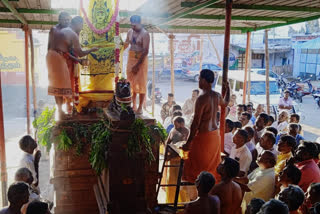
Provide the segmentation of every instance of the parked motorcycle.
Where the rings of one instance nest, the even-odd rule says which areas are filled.
[[[319,108],[320,108],[320,91],[317,93],[315,93],[311,96],[313,96]]]
[[[302,91],[302,87],[296,84],[296,81],[293,81],[287,84],[287,89],[290,93],[290,97],[299,102],[302,103],[302,98],[303,96]]]
[[[155,103],[160,104],[161,102],[162,97],[162,93],[160,89],[161,88],[155,87],[155,91],[154,93],[155,99]],[[152,99],[152,81],[149,80],[147,84],[148,94],[148,98],[151,99]]]
[[[282,72],[282,74],[278,76],[277,81],[278,88],[281,90],[281,94],[282,93],[286,90],[287,86],[287,84],[284,79],[283,74]]]

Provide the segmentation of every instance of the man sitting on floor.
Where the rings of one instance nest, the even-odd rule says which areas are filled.
[[[257,162],[259,167],[249,174],[247,178],[243,178],[235,179],[239,182],[242,183],[242,187],[246,192],[244,196],[243,203],[243,207],[246,208],[247,204],[254,198],[260,198],[267,201],[273,196],[275,184],[275,179],[274,166],[276,162],[276,159],[274,155],[271,151],[265,151],[258,157]]]
[[[240,129],[238,130],[237,130],[233,138],[233,141],[234,145],[231,150],[230,155],[229,157],[233,159],[238,161],[240,165],[240,171],[238,175],[240,177],[246,176],[249,170],[251,162],[252,162],[252,155],[250,151],[246,145],[246,143],[248,139],[248,133],[244,129]]]
[[[288,160],[293,156],[292,152],[294,151],[296,143],[295,139],[292,136],[284,135],[282,136],[281,137],[278,145],[278,149],[279,153],[277,157],[277,162],[275,168],[275,172],[277,177],[282,170],[283,170],[286,165],[287,160]]]
[[[290,214],[296,214],[300,213],[297,211],[304,201],[304,193],[300,187],[299,186],[289,185],[290,186],[286,188],[279,193],[279,200],[282,201],[287,204],[290,212]]]
[[[228,155],[230,154],[233,144],[233,136],[234,122],[229,119],[226,119],[225,131],[224,138],[224,153]]]
[[[307,189],[311,183],[316,183],[320,182],[320,170],[319,168],[313,159],[314,155],[314,151],[315,153],[317,151],[317,147],[311,142],[303,141],[299,146],[296,152],[296,154],[294,158],[296,162],[296,166],[300,169],[301,173],[301,179],[299,185],[306,193]]]
[[[220,212],[220,201],[218,197],[216,196],[209,195],[210,190],[214,187],[215,183],[215,179],[211,173],[202,171],[196,180],[196,185],[198,193],[198,199],[189,203],[186,207],[184,211],[185,214],[219,214]]]
[[[217,170],[221,177],[221,179],[220,183],[214,186],[209,194],[216,195],[220,198],[221,208],[221,214],[230,214],[228,213],[236,214],[241,213],[242,191],[239,185],[235,182],[233,180],[239,173],[239,163],[236,161],[230,158],[226,157],[220,164],[217,169]]]
[[[0,210],[0,214],[21,214],[21,210],[22,206],[28,202],[29,198],[29,189],[27,184],[23,182],[18,182],[11,185],[10,186],[8,190],[7,197],[8,195],[8,200],[10,203],[9,207],[6,207]]]

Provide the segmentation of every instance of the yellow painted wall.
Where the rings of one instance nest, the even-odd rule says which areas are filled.
[[[23,72],[25,71],[24,67],[25,63],[24,48],[24,39],[18,39],[15,32],[0,31],[0,70],[3,72]]]

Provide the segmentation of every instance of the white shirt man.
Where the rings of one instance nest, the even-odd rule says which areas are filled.
[[[280,98],[278,105],[279,109],[284,109],[288,110],[292,109],[293,103],[292,97],[291,99],[290,97],[290,93],[287,89],[284,93],[284,97]]]
[[[250,151],[246,145],[245,143],[243,146],[237,149],[235,144],[231,150],[230,155],[229,157],[233,159],[238,161],[240,166],[240,171],[245,172],[245,174],[246,176],[249,170],[250,166],[250,165],[252,161],[252,155]]]
[[[265,151],[261,146],[259,142],[256,146],[256,151],[257,149],[258,156],[264,152]],[[271,151],[277,158],[277,156],[279,153],[277,149],[277,145],[274,145],[272,149],[271,149],[267,151]]]
[[[233,141],[233,133],[231,132],[227,133],[225,133],[224,142],[224,151],[228,154],[230,154],[232,147],[234,146]]]

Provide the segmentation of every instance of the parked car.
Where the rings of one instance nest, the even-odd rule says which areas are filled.
[[[186,79],[194,80],[196,82],[200,81],[199,80],[200,69],[200,65],[198,62],[190,67],[182,70],[183,77]],[[202,65],[202,69],[209,69],[213,71],[221,71],[222,69],[218,65],[206,63],[203,63]]]
[[[163,69],[159,74],[159,78],[162,79],[170,79],[171,77],[171,70],[169,69]],[[184,77],[183,76],[182,73],[183,75],[182,69],[175,69],[174,71],[175,77],[176,79],[180,79]]]
[[[266,69],[262,68],[258,68],[260,69],[251,69],[251,72],[262,75],[265,75],[266,73]],[[278,75],[272,71],[270,69],[269,72],[269,77],[276,78],[278,78]]]

